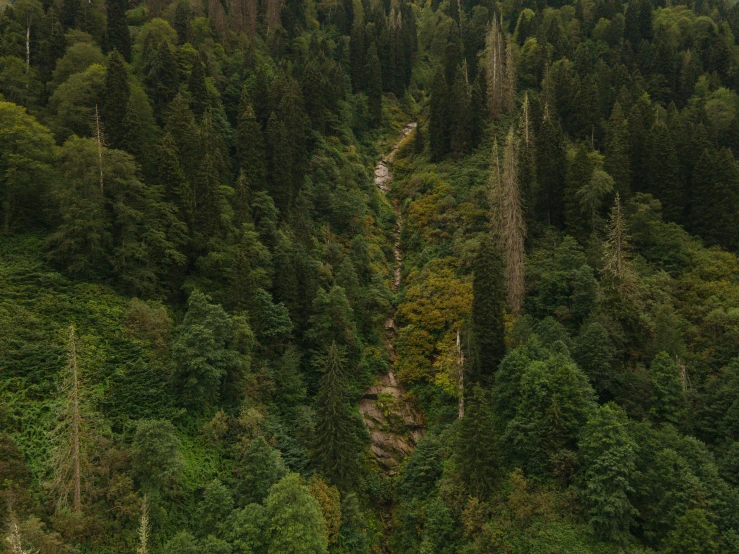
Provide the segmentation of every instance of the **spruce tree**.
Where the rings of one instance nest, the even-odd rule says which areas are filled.
[[[564,222],[564,191],[566,179],[566,156],[563,133],[556,114],[550,106],[545,108],[544,119],[537,136],[537,150],[536,154],[537,176],[537,182],[539,186],[537,205],[538,218],[546,222],[546,224],[561,227]]]
[[[189,41],[190,23],[190,10],[189,3],[185,0],[181,0],[177,2],[174,17],[174,22],[173,26],[177,34],[177,43],[180,45],[187,43]]]
[[[629,200],[631,188],[631,176],[629,154],[629,140],[628,123],[620,105],[617,101],[613,107],[606,129],[604,170],[614,179],[615,189],[624,201]]]
[[[484,386],[492,384],[494,375],[505,354],[504,308],[506,296],[503,275],[503,264],[500,254],[489,235],[484,235],[481,240],[473,272],[472,330],[473,338],[473,352],[472,369],[469,375],[470,384],[480,384]]]
[[[646,191],[651,193],[662,202],[663,212],[665,219],[679,223],[683,222],[683,215],[685,207],[685,195],[677,152],[666,124],[660,121],[653,126],[648,136],[646,144],[646,158],[645,163]]]
[[[106,0],[106,16],[105,50],[109,52],[116,50],[121,54],[126,61],[130,61],[131,57],[131,41],[130,34],[126,17],[126,12],[128,4],[126,0]]]
[[[196,54],[193,60],[192,69],[188,83],[188,88],[191,99],[191,107],[194,113],[198,116],[202,116],[209,104],[209,98],[205,80],[205,74],[202,60],[199,54]]]
[[[348,397],[348,388],[345,369],[345,362],[336,343],[332,342],[328,348],[322,361],[322,374],[316,399],[316,417],[314,451],[314,457],[319,470],[331,483],[343,488],[351,484],[357,478],[359,457],[361,453],[361,438],[364,430],[362,421],[352,412]]]
[[[589,226],[587,221],[583,216],[578,196],[578,192],[584,187],[588,186],[591,180],[594,168],[585,144],[581,142],[577,147],[574,159],[569,165],[567,176],[567,182],[565,190],[565,206],[566,228],[569,234],[576,238],[581,239],[586,235]]]
[[[130,90],[128,82],[128,77],[123,56],[115,49],[108,57],[108,63],[103,94],[102,116],[105,124],[105,133],[108,147],[119,149],[123,148],[126,136],[126,112],[130,96]]]
[[[449,149],[448,93],[446,80],[442,68],[438,66],[433,81],[431,92],[430,107],[429,132],[429,140],[432,159],[436,161],[442,159]]]
[[[450,143],[450,147],[453,153],[459,156],[463,155],[468,149],[470,141],[470,105],[469,88],[467,80],[466,63],[464,67],[458,66],[449,99]]]
[[[163,121],[166,109],[169,104],[177,94],[179,89],[179,77],[177,61],[167,41],[161,41],[156,48],[156,54],[153,61],[143,79],[148,96],[154,108],[154,112],[158,121]]]
[[[240,167],[245,173],[244,177],[251,186],[258,190],[265,190],[266,166],[264,136],[251,104],[246,88],[243,89],[237,122],[237,156]]]
[[[367,55],[368,62],[366,67],[367,85],[366,85],[368,97],[370,123],[371,127],[377,127],[380,125],[382,116],[382,96],[383,84],[381,66],[377,51],[376,45],[373,41],[368,50]]]

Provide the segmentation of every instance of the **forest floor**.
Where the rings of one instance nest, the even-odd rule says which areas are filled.
[[[390,315],[385,324],[389,364],[388,373],[382,376],[377,383],[367,389],[359,405],[359,409],[371,436],[371,449],[383,471],[393,476],[403,458],[410,454],[424,433],[424,422],[422,417],[406,400],[404,388],[398,383],[394,371],[394,366],[396,359],[394,345],[397,329],[394,315]],[[380,160],[375,168],[375,185],[386,194],[391,191],[392,179],[391,166],[396,152],[416,127],[416,123],[409,123],[404,127],[402,138],[394,145],[393,149]],[[403,222],[401,210],[397,200],[393,200],[393,206],[396,218],[395,222],[393,251],[394,255],[393,292],[397,293],[401,284],[402,252],[400,240]]]

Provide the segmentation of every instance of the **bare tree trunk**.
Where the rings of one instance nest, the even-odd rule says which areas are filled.
[[[70,326],[69,336],[70,348],[70,361],[73,381],[72,386],[72,452],[73,474],[74,498],[73,508],[76,513],[81,513],[81,479],[80,456],[80,418],[79,395],[79,387],[75,331],[74,326]]]
[[[504,164],[501,191],[501,244],[505,257],[505,272],[509,307],[514,314],[519,312],[522,306],[524,295],[524,240],[526,233],[526,229],[521,202],[520,188],[518,182],[517,160],[518,140],[512,126],[507,137],[504,153]]]
[[[137,554],[149,554],[148,544],[149,522],[149,506],[148,497],[145,495],[142,501],[142,512],[140,517],[139,532],[139,547],[137,550]]]
[[[460,397],[459,396],[458,414],[458,418],[461,419],[464,417],[464,354],[461,345],[460,330],[457,329],[456,343],[458,358],[458,385]]]
[[[30,15],[27,18],[26,41],[26,74],[28,75],[30,67],[30,39],[31,21],[32,19]],[[28,90],[28,80],[26,83],[26,87]]]
[[[99,175],[100,179],[100,190],[102,195],[104,192],[103,169],[102,153],[103,143],[103,135],[99,116],[98,107],[96,103],[95,110],[95,124],[96,140],[98,148]]]

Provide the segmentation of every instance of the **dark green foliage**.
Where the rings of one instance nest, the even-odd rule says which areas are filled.
[[[221,306],[209,303],[209,298],[198,290],[189,295],[188,310],[182,323],[176,331],[172,346],[172,369],[183,403],[190,407],[204,408],[216,402],[221,396],[222,385],[238,383],[249,369],[251,341],[251,331],[245,322],[234,317],[229,317]]]
[[[203,64],[199,54],[196,54],[193,60],[192,67],[188,82],[188,90],[190,94],[190,102],[193,112],[198,116],[202,116],[209,104],[209,97],[205,79],[205,74]]]
[[[367,53],[368,62],[365,70],[368,81],[367,89],[369,110],[370,122],[371,126],[376,127],[380,124],[382,117],[382,89],[383,91],[381,66],[374,41],[370,46]]]
[[[537,143],[537,151],[536,156],[538,192],[536,203],[537,217],[548,225],[561,227],[564,222],[564,194],[567,166],[563,134],[556,114],[551,106],[547,106],[542,124],[536,137]]]
[[[631,174],[629,156],[629,137],[628,124],[620,104],[616,102],[613,107],[606,129],[605,157],[604,170],[613,177],[616,190],[622,199],[628,199],[631,191]]]
[[[654,125],[649,134],[645,146],[646,153],[644,190],[651,193],[663,203],[663,212],[667,220],[680,222],[684,220],[683,214],[685,202],[684,182],[680,174],[678,157],[668,127],[663,123],[659,122]]]
[[[486,385],[491,383],[500,362],[505,354],[504,325],[503,314],[505,303],[505,292],[503,282],[503,266],[501,257],[489,236],[483,236],[480,244],[473,275],[473,297],[472,312],[473,356],[472,371],[468,373],[470,382]]]
[[[575,341],[573,352],[573,358],[581,369],[585,372],[598,395],[600,400],[604,401],[612,397],[618,369],[618,351],[605,327],[597,322],[589,322],[582,326],[579,334]]]
[[[271,487],[284,476],[285,470],[278,451],[269,446],[263,437],[259,436],[251,441],[237,462],[236,476],[237,480],[236,492],[239,505],[247,505],[253,503],[262,503],[266,497]]]
[[[676,424],[680,424],[685,416],[686,403],[678,367],[670,356],[665,352],[660,352],[650,364],[650,374],[652,386],[652,405],[650,411],[655,421]]]
[[[465,411],[464,416],[457,424],[457,435],[454,443],[453,458],[458,468],[459,474],[471,496],[486,498],[493,492],[497,480],[500,463],[500,455],[498,451],[498,441],[499,433],[496,425],[489,394],[483,389],[477,385],[465,393]]]
[[[429,129],[429,140],[432,157],[436,160],[440,159],[445,155],[449,148],[449,131],[448,98],[447,82],[441,67],[438,67],[435,74],[431,91]]]
[[[353,412],[349,403],[347,385],[346,364],[335,341],[328,348],[322,361],[322,374],[316,399],[316,420],[314,452],[313,456],[319,469],[330,481],[338,486],[345,487],[352,484],[356,480],[365,431],[362,423]]]
[[[106,19],[105,42],[105,50],[109,52],[118,51],[126,62],[131,60],[131,39],[126,16],[127,2],[124,0],[106,0]]]
[[[666,537],[664,552],[671,554],[690,552],[692,554],[712,554],[720,551],[718,539],[718,529],[708,518],[705,512],[700,509],[693,509],[688,511],[677,520],[675,529]]]
[[[104,134],[108,147],[122,149],[126,139],[126,113],[129,102],[130,92],[127,73],[123,56],[117,50],[113,50],[108,58],[108,67],[106,73],[102,107],[102,119],[104,123]]]
[[[616,404],[609,403],[598,408],[583,427],[578,444],[580,453],[581,473],[581,496],[587,511],[588,522],[594,532],[598,535],[618,541],[627,540],[630,526],[636,511],[629,501],[629,494],[634,490],[632,485],[636,468],[637,445],[629,434],[627,414]]]
[[[171,494],[178,484],[183,470],[183,461],[180,451],[181,442],[177,436],[174,426],[168,420],[140,420],[137,425],[135,434],[131,449],[133,475],[140,487],[145,491],[154,493]]]

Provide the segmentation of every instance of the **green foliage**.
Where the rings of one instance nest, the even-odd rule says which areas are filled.
[[[183,468],[183,461],[180,451],[181,442],[177,436],[174,426],[167,420],[140,420],[137,425],[131,449],[133,475],[143,490],[158,493],[171,493],[173,488],[177,487]]]
[[[236,491],[240,504],[260,503],[267,497],[270,487],[279,481],[286,472],[278,451],[268,445],[264,438],[260,436],[251,441],[237,462],[236,467],[237,482]]]
[[[675,529],[667,536],[663,552],[670,553],[712,554],[719,551],[719,545],[717,540],[718,530],[714,524],[710,521],[703,510],[693,509],[686,512],[682,517],[677,520]]]

